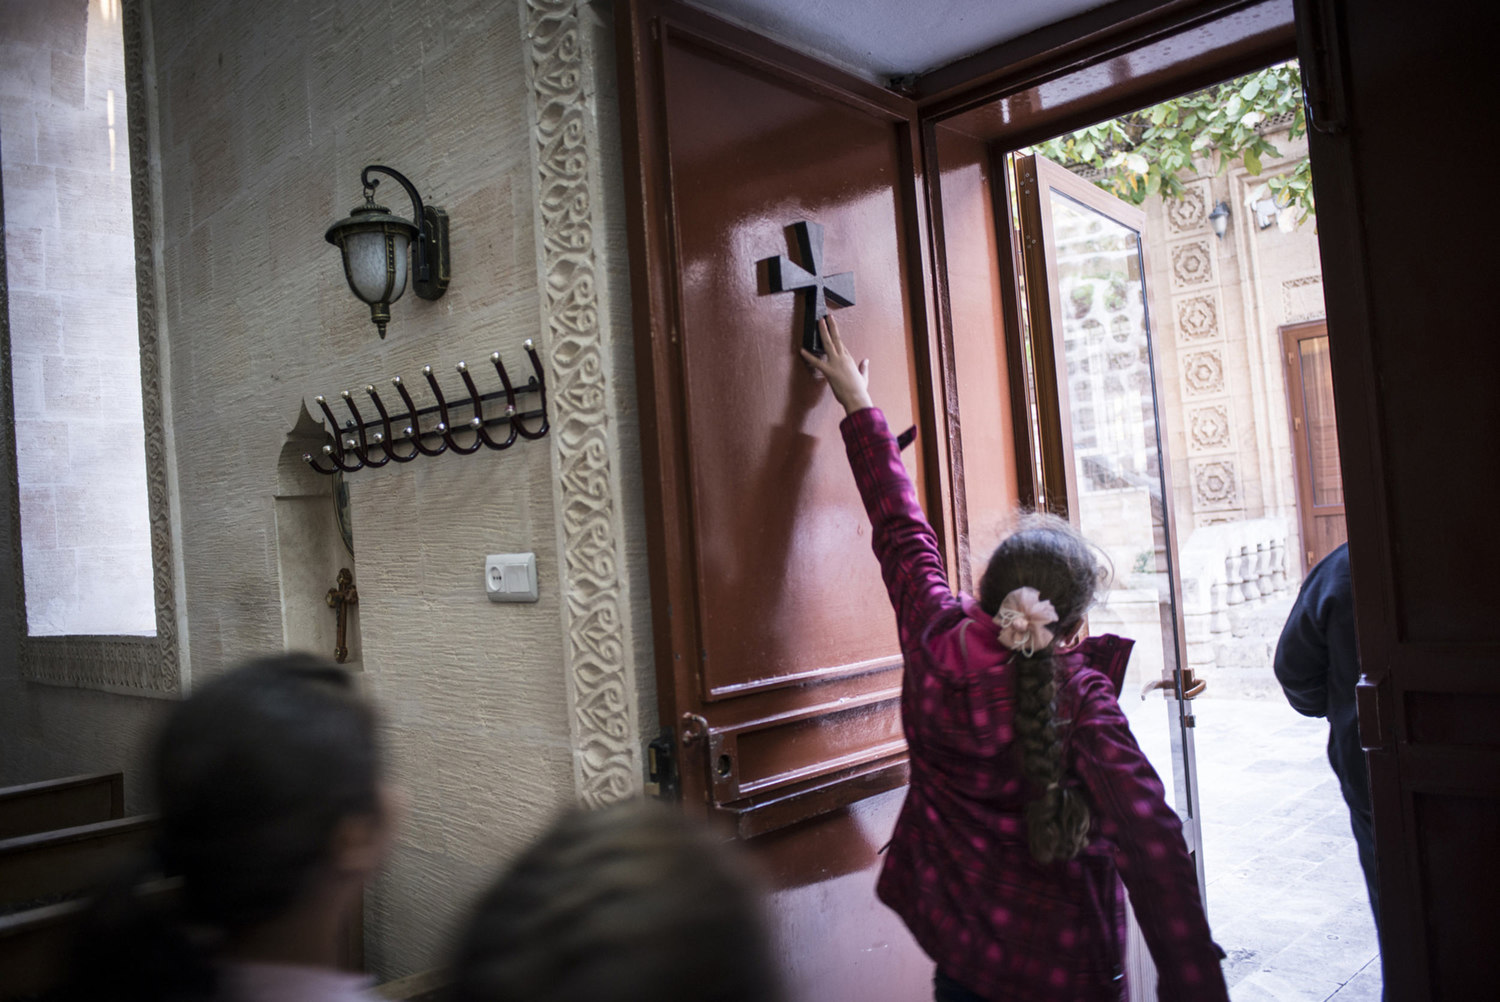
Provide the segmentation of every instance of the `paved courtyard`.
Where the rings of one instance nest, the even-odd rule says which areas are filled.
[[[1198,762],[1208,911],[1216,939],[1229,955],[1224,968],[1234,1002],[1378,1002],[1382,993],[1377,940],[1346,809],[1325,755],[1326,722],[1299,716],[1279,699],[1203,698],[1196,701]]]
[[[1294,597],[1289,594],[1242,611],[1233,632],[1215,650],[1216,666],[1204,673],[1209,687],[1193,704],[1208,912],[1215,938],[1228,954],[1224,969],[1235,1002],[1378,1002],[1382,992],[1375,930],[1345,806],[1326,758],[1327,722],[1301,716],[1287,705],[1271,670],[1272,653]],[[1140,698],[1143,674],[1154,660],[1147,654],[1133,670],[1122,694],[1122,705],[1145,752],[1172,786],[1167,703],[1156,693]],[[1145,624],[1123,624],[1122,632],[1147,635]]]

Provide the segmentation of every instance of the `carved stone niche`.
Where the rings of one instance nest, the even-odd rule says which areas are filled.
[[[327,439],[323,424],[311,416],[304,405],[292,430],[288,434],[279,458],[274,506],[284,646],[288,649],[309,652],[333,659],[337,645],[337,623],[335,610],[327,605],[326,595],[335,584],[341,568],[356,572],[352,547],[352,529],[342,477],[317,474],[301,458],[306,453],[317,454]],[[358,604],[349,606],[345,634],[346,668],[360,670],[362,657]]]

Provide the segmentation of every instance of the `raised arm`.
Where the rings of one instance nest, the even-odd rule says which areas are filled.
[[[1180,820],[1167,804],[1162,783],[1137,744],[1119,705],[1101,678],[1084,693],[1070,740],[1070,758],[1095,807],[1103,836],[1115,846],[1115,862],[1159,974],[1158,999],[1210,1002],[1229,998],[1220,965],[1220,952],[1212,941],[1197,883],[1196,870],[1183,838]]]
[[[949,586],[936,537],[917,500],[916,492],[901,461],[898,447],[882,413],[871,404],[867,382],[868,360],[856,363],[838,334],[837,326],[831,317],[821,323],[827,358],[820,358],[803,350],[805,360],[826,378],[847,415],[841,427],[853,473],[872,526],[872,543],[897,617],[903,648],[916,638],[937,613],[958,603]]]

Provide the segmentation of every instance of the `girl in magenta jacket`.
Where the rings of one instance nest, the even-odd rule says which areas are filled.
[[[937,1002],[1117,1001],[1124,998],[1124,882],[1159,973],[1160,1000],[1228,1000],[1217,947],[1213,945],[1178,817],[1165,802],[1163,786],[1134,739],[1116,698],[1132,642],[1109,635],[1078,641],[1102,574],[1090,546],[1064,521],[1042,515],[1000,544],[983,575],[977,599],[950,591],[935,536],[920,508],[886,421],[867,395],[868,360],[855,364],[830,317],[823,326],[826,359],[803,352],[807,362],[824,375],[848,415],[841,425],[853,471],[873,527],[873,544],[895,611],[906,664],[901,713],[912,766],[910,785],[877,886],[878,896],[898,913],[936,965]]]

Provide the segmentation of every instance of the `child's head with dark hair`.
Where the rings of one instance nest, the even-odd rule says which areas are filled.
[[[383,811],[375,710],[355,692],[349,672],[323,659],[304,653],[255,660],[206,683],[173,711],[160,734],[152,763],[161,819],[159,850],[164,871],[182,877],[187,918],[232,935],[273,917],[291,905],[334,860],[332,854],[339,826],[350,819],[376,817]]]
[[[160,813],[156,848],[100,894],[81,925],[77,961],[60,997],[98,1000],[202,1000],[217,996],[221,960],[238,957],[311,963],[336,959],[339,925],[358,902],[358,891],[385,855],[392,821],[384,791],[375,710],[356,693],[349,673],[320,657],[294,653],[253,661],[208,681],[171,710],[155,742],[149,765]],[[180,891],[168,897],[142,898],[137,887],[152,877],[180,878]]]
[[[1076,635],[1100,588],[1103,572],[1095,550],[1068,522],[1053,515],[1027,515],[1016,532],[1001,542],[993,554],[979,585],[979,603],[986,612],[997,616],[1006,598],[1021,589],[1034,589],[1040,601],[1050,602],[1057,619],[1049,625],[1050,641],[1016,650],[1017,688],[1016,730],[1020,740],[1023,773],[1038,792],[1027,812],[1029,844],[1033,856],[1043,862],[1074,857],[1086,845],[1090,821],[1089,807],[1081,794],[1063,786],[1063,765],[1055,718],[1056,668],[1053,656],[1059,644]]]
[[[757,891],[732,849],[673,810],[651,802],[632,802],[593,812],[578,810],[568,813],[519,858],[482,899],[460,943],[454,966],[453,1002],[654,1002],[659,999],[700,999],[706,1002],[775,1002],[779,996]]]

